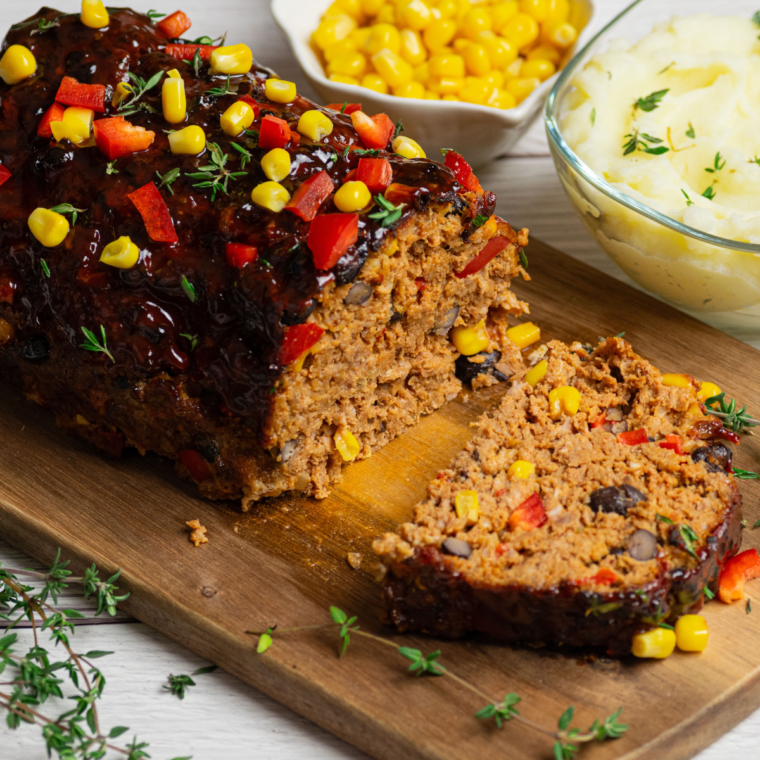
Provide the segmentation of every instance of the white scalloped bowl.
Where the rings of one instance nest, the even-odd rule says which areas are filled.
[[[363,87],[332,82],[326,77],[321,64],[310,44],[310,36],[332,0],[271,0],[272,15],[287,37],[292,51],[308,81],[324,102],[360,102],[367,113],[386,113],[395,121],[402,119],[405,129],[405,134],[417,140],[429,156],[436,157],[440,148],[451,148],[462,154],[474,166],[480,166],[506,153],[520,138],[538,115],[557,75],[544,82],[525,100],[515,108],[506,110],[460,102],[409,99],[380,94]],[[585,23],[576,46],[582,47],[590,35],[595,8],[592,0],[574,0],[582,7]],[[565,60],[573,56],[571,50]]]

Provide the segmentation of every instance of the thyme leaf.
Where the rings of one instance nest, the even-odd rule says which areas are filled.
[[[183,292],[189,300],[193,303],[197,300],[197,294],[196,290],[194,286],[188,279],[185,275],[182,275],[181,282],[181,287]]]
[[[721,153],[717,152],[714,158],[714,162],[712,167],[705,168],[705,172],[712,173],[716,173],[724,168],[726,161],[722,159]]]
[[[68,214],[72,214],[72,227],[75,226],[79,213],[83,213],[87,209],[79,209],[74,207],[68,203],[64,203],[54,206],[49,210],[63,215]]]
[[[86,350],[94,352],[101,352],[110,358],[113,363],[115,360],[108,348],[104,326],[101,323],[100,328],[102,343],[98,340],[96,335],[86,327],[82,326],[81,329],[85,337],[85,343],[79,345],[80,347]]]
[[[760,479],[760,474],[750,471],[734,467],[733,472],[734,476],[738,479]]]
[[[705,596],[708,600],[712,600],[715,598],[715,594],[708,588],[710,587],[705,586],[704,590],[704,594]]]
[[[482,226],[487,222],[490,217],[488,215],[484,215],[478,214],[480,215],[475,216],[473,220],[473,227],[478,228]]]
[[[684,544],[685,550],[691,555],[697,559],[699,559],[694,547],[695,543],[698,542],[698,536],[691,527],[685,524],[680,524],[678,530]]]
[[[596,110],[597,109],[593,108],[590,114],[590,121],[593,127],[595,125],[596,115]]]
[[[380,209],[369,215],[369,218],[380,222],[382,227],[388,227],[395,223],[401,216],[404,208],[406,204],[402,203],[396,206],[387,200],[382,194],[377,194],[374,199]]]
[[[475,717],[482,720],[487,720],[493,718],[498,728],[501,728],[503,723],[508,721],[519,715],[519,711],[514,706],[523,700],[516,693],[511,693],[506,695],[502,702],[487,705],[476,713]]]
[[[157,170],[155,173],[159,181],[158,188],[166,187],[173,196],[174,194],[171,184],[179,178],[181,171],[179,168],[174,168],[164,174],[163,177]]]
[[[195,350],[198,342],[198,335],[188,334],[180,334],[180,336],[185,338],[190,341],[191,345],[191,352]]]
[[[230,94],[237,94],[238,86],[230,87],[230,75],[228,74],[224,87],[217,87],[206,90],[204,94],[211,96],[218,97]]]
[[[116,161],[114,160],[115,161],[108,162],[106,168],[106,175],[111,175],[120,173],[119,172],[119,170],[115,168],[115,165]]]
[[[719,394],[709,398],[704,402],[710,414],[722,418],[725,427],[730,427],[735,433],[742,433],[745,428],[754,427],[760,425],[760,421],[754,419],[747,414],[746,409],[746,405],[737,411],[737,406],[735,398],[729,404],[725,400],[725,391]],[[717,403],[718,409],[714,408]]]
[[[687,127],[689,127],[685,133],[686,136],[692,139],[696,137],[695,131],[693,126],[690,121]]]
[[[117,113],[122,116],[127,116],[136,113],[141,110],[145,110],[156,114],[156,109],[144,102],[139,102],[143,95],[155,87],[166,73],[162,70],[150,77],[147,81],[131,72],[127,72],[127,76],[131,83],[125,83],[125,87],[129,90],[132,96],[131,98],[122,100],[117,109]]]
[[[152,19],[153,20],[165,17],[166,15],[167,14],[163,13],[153,10],[149,10],[147,13],[148,17]]]
[[[701,195],[709,200],[713,200],[716,194],[714,187],[714,182],[704,190]]]
[[[627,142],[623,145],[623,155],[626,156],[637,151],[639,151],[653,155],[660,155],[670,151],[668,148],[661,144],[663,140],[641,132],[637,129],[630,133],[625,135],[625,138],[629,138]],[[651,147],[653,145],[658,147]]]
[[[353,155],[356,155],[362,157],[376,157],[380,155],[380,150],[376,149],[357,149],[353,151]],[[346,157],[346,152],[344,152],[344,157]],[[348,148],[345,150],[348,151]]]
[[[649,113],[659,107],[661,101],[669,91],[669,89],[664,89],[659,91],[653,92],[646,96],[635,101],[633,106],[634,112],[638,109]]]
[[[231,172],[225,168],[229,156],[222,151],[218,144],[209,142],[207,146],[210,156],[210,164],[199,168],[198,172],[186,174],[189,178],[201,180],[200,182],[194,183],[193,187],[200,188],[211,188],[211,201],[214,201],[218,192],[222,191],[225,195],[228,194],[228,182],[246,174],[247,171]]]
[[[688,194],[687,194],[685,190],[681,189],[682,194],[683,194],[686,199],[686,203],[687,207],[693,205],[694,205]]]
[[[31,35],[44,33],[48,31],[53,28],[60,26],[60,19],[46,20],[48,19],[39,19],[38,25],[36,29],[32,30]]]
[[[41,259],[40,261],[41,263],[41,267],[43,271],[49,279],[51,275],[49,267],[45,259]]]
[[[673,520],[659,513],[656,513],[656,515],[655,519],[669,525],[673,525],[674,524]]]
[[[748,160],[748,163],[754,163],[760,166],[760,157],[756,156],[752,157],[754,158]]]
[[[252,158],[252,154],[245,148],[234,142],[230,142],[231,146],[237,151],[241,154],[240,159],[240,163],[241,169],[244,169],[247,162],[249,162]]]
[[[528,259],[523,247],[520,247],[519,251],[519,255],[521,263],[524,269],[528,270]]]

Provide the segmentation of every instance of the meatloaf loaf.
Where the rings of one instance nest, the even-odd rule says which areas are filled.
[[[615,656],[629,652],[633,635],[701,608],[706,588],[716,589],[720,562],[739,549],[741,529],[741,498],[731,472],[731,452],[723,441],[736,437],[715,418],[705,416],[698,402],[698,384],[679,387],[667,384],[656,368],[634,353],[626,341],[613,337],[592,348],[551,342],[544,359],[515,381],[494,416],[482,418],[477,435],[429,487],[427,499],[414,510],[414,522],[376,540],[373,547],[386,567],[384,591],[391,621],[402,630],[419,630],[441,636],[458,637],[470,631],[481,631],[507,641],[603,647]]]
[[[102,29],[85,25],[79,15],[45,9],[11,29],[3,45],[5,81],[0,81],[0,372],[35,402],[54,411],[60,426],[117,456],[125,445],[175,458],[179,474],[193,478],[207,498],[241,498],[244,509],[257,499],[293,489],[322,498],[346,461],[364,457],[455,396],[462,386],[454,366],[459,354],[449,337],[453,327],[471,327],[483,337],[471,362],[489,383],[521,367],[520,348],[506,339],[507,319],[528,309],[510,292],[510,280],[522,272],[520,250],[528,238],[494,215],[495,195],[484,191],[463,158],[450,152],[443,165],[420,156],[413,141],[394,142],[394,125],[386,115],[367,117],[356,103],[319,108],[254,61],[244,73],[224,73],[252,54],[244,45],[230,49],[172,39],[190,25],[183,13],[164,23],[127,9],[111,9]],[[30,215],[41,207],[67,219],[71,228],[59,245],[32,234]],[[335,192],[348,181],[361,181],[374,197],[352,214],[338,209]],[[93,131],[82,139],[63,128],[69,107],[95,116]],[[169,97],[185,91],[186,113],[170,121],[163,84],[170,80]],[[117,257],[104,256],[105,247],[118,240]],[[206,148],[189,149],[200,133]],[[234,121],[234,115],[252,114],[252,122]]]

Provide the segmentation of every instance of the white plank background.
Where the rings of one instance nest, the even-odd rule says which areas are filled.
[[[75,635],[77,651],[106,650],[116,653],[99,661],[108,683],[100,711],[103,725],[128,725],[150,744],[149,752],[154,759],[191,755],[197,760],[240,760],[276,758],[280,760],[358,760],[367,756],[222,671],[198,677],[183,702],[161,689],[169,674],[189,673],[208,664],[179,645],[123,614],[110,622],[88,620]],[[510,157],[478,173],[482,184],[499,196],[498,212],[516,226],[527,226],[536,237],[622,280],[626,278],[588,236],[566,199],[554,170],[540,121],[536,124]],[[301,92],[312,95],[289,52],[285,40],[270,18],[267,0],[177,0],[194,21],[193,33],[215,36],[229,30],[231,41],[243,41],[252,46],[256,58],[297,83]],[[698,760],[756,760],[760,754],[760,710],[698,756]],[[0,727],[0,760],[43,760],[46,756],[36,728],[25,726],[15,732]],[[5,31],[11,24],[37,11],[39,0],[0,1],[0,30]],[[760,347],[752,322],[713,317],[711,322]],[[0,560],[5,566],[34,568],[35,562],[4,543],[0,535]],[[610,18],[627,4],[622,0],[596,0],[600,9],[599,22]],[[171,13],[176,3],[163,0],[134,0],[133,7],[146,12],[152,6]],[[55,7],[71,12],[78,10],[79,0],[59,0]],[[65,603],[86,613],[93,608],[73,597]],[[31,630],[19,630],[20,648],[31,643]]]

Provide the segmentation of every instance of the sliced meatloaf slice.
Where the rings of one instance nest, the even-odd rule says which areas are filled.
[[[731,472],[731,452],[723,441],[735,438],[716,418],[705,416],[698,400],[699,385],[688,377],[677,387],[621,339],[613,337],[595,348],[551,342],[544,358],[511,386],[494,417],[483,417],[477,435],[429,487],[427,499],[416,507],[413,521],[376,540],[373,547],[387,568],[383,587],[391,620],[398,628],[454,637],[478,630],[510,642],[551,642],[575,646],[599,646],[616,655],[629,652],[633,635],[702,607],[705,587],[716,588],[719,562],[739,549],[741,529],[741,498]]]

